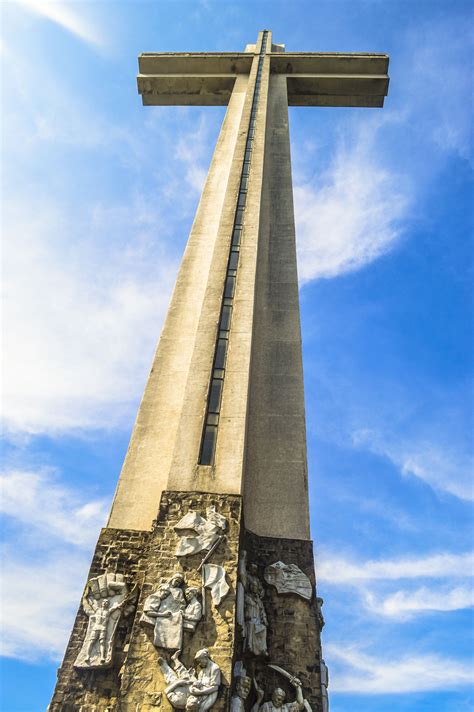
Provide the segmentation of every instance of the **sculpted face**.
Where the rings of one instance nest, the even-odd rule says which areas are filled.
[[[185,590],[185,597],[187,601],[188,601],[196,597],[198,593],[198,589],[194,587],[190,587]]]
[[[184,583],[184,579],[181,574],[176,574],[171,580],[170,582],[171,586],[176,587],[182,587]]]
[[[272,701],[274,705],[274,706],[278,708],[282,706],[285,700],[286,695],[284,691],[280,688],[276,688],[273,693],[272,696]]]
[[[236,689],[237,695],[243,699],[246,699],[250,691],[251,687],[251,679],[248,677],[238,677],[236,684]]]
[[[195,659],[196,662],[199,668],[205,668],[209,661],[209,657],[208,653],[200,653],[202,654],[196,656]]]
[[[106,599],[102,602],[102,608],[106,610],[109,608],[109,601],[110,600]]]

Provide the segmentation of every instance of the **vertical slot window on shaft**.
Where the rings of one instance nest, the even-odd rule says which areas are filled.
[[[228,341],[231,325],[236,278],[239,262],[239,256],[247,194],[258,104],[268,32],[264,30],[258,63],[243,162],[230,248],[218,327],[218,337],[216,341],[212,371],[208,392],[207,405],[199,458],[199,465],[212,465],[214,461],[228,349]]]

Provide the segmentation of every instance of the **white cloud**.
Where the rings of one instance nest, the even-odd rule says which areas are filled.
[[[325,581],[330,583],[355,584],[362,581],[385,580],[414,579],[425,577],[465,577],[473,574],[474,554],[469,552],[462,554],[442,553],[416,558],[384,559],[386,560],[358,562],[351,561],[326,552],[318,561],[317,573],[319,582]]]
[[[1,645],[0,654],[24,660],[35,660],[45,656],[56,661],[62,657],[74,618],[74,614],[79,604],[90,561],[88,554],[74,550],[70,551],[63,548],[47,557],[29,561],[19,560],[18,555],[8,550],[2,555],[2,604],[0,608]]]
[[[432,587],[422,587],[415,590],[399,590],[385,597],[378,597],[370,592],[366,593],[364,602],[367,609],[372,612],[386,617],[404,620],[409,620],[418,614],[429,612],[447,612],[465,609],[474,606],[474,587],[470,586],[460,586],[450,589],[445,586],[436,588]]]
[[[340,587],[351,587],[356,593],[360,604],[369,613],[373,615],[405,621],[430,612],[447,612],[465,609],[474,605],[474,588],[472,578],[474,574],[474,554],[470,552],[463,554],[442,553],[416,558],[384,559],[359,562],[342,558],[324,551],[317,566],[318,583]],[[393,582],[404,581],[405,587],[393,591]],[[430,586],[416,586],[421,579],[430,579]],[[457,585],[453,585],[454,579],[458,579]]]
[[[5,246],[4,373],[3,413],[8,431],[34,433],[62,431],[75,428],[111,427],[121,425],[137,395],[137,384],[143,383],[166,309],[177,265],[154,237],[159,225],[159,217],[151,224],[132,200],[128,207],[107,206],[105,223],[99,203],[82,206],[82,214],[72,221],[66,205],[31,200],[29,205],[12,201],[5,212]]]
[[[472,159],[472,125],[469,101],[472,91],[472,73],[467,69],[471,66],[473,45],[473,36],[469,21],[453,15],[431,20],[420,25],[408,35],[407,46],[403,56],[406,84],[404,90],[407,105],[411,107],[412,116],[423,116],[423,122],[412,121],[414,134],[423,134],[423,139],[429,137],[443,152],[456,154],[465,159]]]
[[[383,436],[373,429],[360,429],[353,433],[353,441],[355,445],[364,447],[377,454],[387,458],[397,466],[403,475],[411,475],[420,479],[438,491],[445,491],[461,499],[472,501],[474,497],[474,484],[472,476],[474,469],[474,463],[471,454],[453,450],[452,445],[443,443],[444,437],[438,442],[421,438],[413,442],[387,434]]]
[[[296,220],[299,278],[302,283],[319,278],[328,278],[354,271],[373,261],[393,248],[401,234],[401,221],[406,218],[409,206],[408,192],[402,188],[401,178],[380,163],[375,156],[375,147],[377,132],[376,124],[372,122],[370,138],[366,129],[353,136],[350,145],[340,144],[330,167],[317,183],[298,181],[294,191]]]
[[[15,0],[18,4],[33,13],[54,23],[70,32],[75,36],[87,43],[101,47],[105,45],[105,39],[103,35],[91,20],[84,16],[84,3],[74,2],[65,2],[62,0]]]
[[[402,694],[427,691],[455,689],[473,684],[473,666],[467,662],[437,655],[410,654],[400,659],[391,659],[386,652],[371,657],[358,648],[342,647],[327,645],[324,651],[330,665],[333,661],[338,673],[333,675],[330,689],[334,692],[350,692],[358,694]]]
[[[92,550],[106,518],[107,503],[104,499],[88,498],[83,491],[65,486],[58,473],[11,468],[5,471],[1,478],[0,504],[3,517],[8,526],[9,538],[2,548],[2,577],[0,619],[2,645],[0,654],[26,660],[33,660],[46,656],[57,661],[62,656],[86,578]]]
[[[47,537],[56,537],[78,547],[89,547],[95,544],[100,527],[105,525],[109,502],[105,499],[86,500],[76,492],[64,486],[54,474],[47,471],[38,472],[14,469],[8,469],[0,475],[0,513],[27,527],[33,527]]]

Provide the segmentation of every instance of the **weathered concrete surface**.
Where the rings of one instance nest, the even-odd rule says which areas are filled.
[[[139,89],[148,103],[221,103],[226,92],[231,98],[189,239],[166,320],[136,422],[114,500],[108,526],[135,529],[149,529],[163,489],[244,494],[247,525],[260,535],[309,538],[304,408],[287,106],[288,101],[299,104],[378,104],[386,91],[387,55],[285,53],[282,46],[273,45],[270,32],[264,61],[228,353],[214,465],[203,467],[198,462],[217,329],[262,35],[256,43],[243,53],[179,54],[148,53],[140,56]],[[276,507],[285,501],[285,517]]]
[[[388,92],[388,56],[383,54],[305,53],[285,53],[282,46],[272,45],[272,51],[269,55],[271,73],[285,74],[288,81],[288,101],[290,106],[324,106],[381,107]],[[248,74],[251,67],[249,52],[255,51],[253,45],[248,45],[245,53],[172,53],[166,54],[146,53],[139,56],[138,89],[144,105],[226,105],[230,99],[235,79],[238,74]]]
[[[119,698],[119,683],[120,671],[125,659],[125,650],[129,642],[134,616],[124,617],[120,620],[115,641],[111,667],[107,669],[86,671],[74,668],[74,662],[80,650],[86,633],[88,618],[80,605],[62,664],[58,671],[58,682],[47,712],[110,712],[117,709]],[[102,530],[96,547],[87,581],[106,572],[124,573],[130,591],[137,584],[141,589],[144,577],[143,562],[146,553],[150,532],[108,528]]]
[[[179,570],[185,577],[187,584],[201,587],[201,574],[196,570],[206,552],[176,559],[175,552],[178,540],[174,527],[189,510],[197,511],[204,515],[207,507],[213,504],[219,513],[225,516],[229,526],[225,540],[213,554],[211,561],[225,568],[230,591],[217,609],[212,605],[210,592],[206,590],[206,612],[192,636],[185,631],[184,649],[181,659],[187,668],[191,667],[195,653],[204,647],[208,648],[212,659],[219,665],[222,675],[222,681],[217,701],[212,708],[213,712],[223,712],[228,709],[229,691],[231,682],[233,654],[235,645],[235,608],[238,552],[241,533],[241,496],[218,494],[164,492],[162,498],[159,515],[150,538],[146,559],[143,563],[144,581],[120,683],[120,712],[150,712],[157,709],[169,712],[173,710],[164,693],[166,684],[157,662],[159,651],[154,647],[148,631],[139,622],[145,599],[163,582]],[[169,653],[160,652],[169,662]]]
[[[96,549],[88,579],[109,572],[123,573],[131,590],[137,584],[140,596],[134,614],[120,621],[115,642],[111,667],[107,669],[78,670],[74,668],[74,662],[81,647],[87,629],[87,616],[80,607],[63,661],[58,671],[58,681],[48,712],[150,712],[158,710],[172,712],[172,708],[164,693],[166,683],[158,665],[158,657],[161,653],[169,662],[170,653],[154,647],[149,630],[140,623],[144,600],[163,583],[179,571],[185,576],[186,584],[201,587],[201,574],[197,569],[206,552],[178,559],[175,554],[179,538],[173,527],[190,509],[205,516],[206,508],[212,504],[226,518],[228,525],[225,539],[212,555],[211,561],[224,567],[230,590],[217,609],[212,605],[210,592],[206,591],[206,612],[192,635],[184,631],[184,651],[180,659],[190,668],[197,650],[207,647],[222,673],[222,681],[217,701],[213,706],[213,712],[224,712],[228,707],[235,639],[235,607],[239,543],[241,539],[242,500],[240,496],[202,493],[164,492],[161,501],[158,516],[152,530],[147,532],[110,528],[102,530]]]
[[[292,539],[259,537],[247,530],[242,543],[248,554],[248,561],[257,564],[260,581],[264,584],[264,604],[269,623],[267,640],[269,653],[268,659],[255,658],[247,653],[243,654],[242,658],[248,674],[257,678],[261,687],[265,688],[266,694],[265,700],[270,699],[270,693],[276,686],[281,687],[286,691],[288,702],[295,699],[294,689],[283,676],[267,667],[269,661],[280,666],[301,680],[305,699],[310,703],[313,712],[322,712],[320,680],[321,643],[316,598],[316,587],[312,546],[311,542]],[[282,561],[288,564],[296,564],[309,578],[313,586],[313,597],[308,601],[295,594],[279,594],[274,586],[265,583],[263,575],[265,567],[277,561]],[[255,699],[253,691],[248,708],[250,709]]]
[[[237,79],[220,134],[185,252],[168,312],[125,459],[109,521],[109,526],[148,530],[155,516],[162,491],[167,488],[175,449],[192,449],[193,463],[187,471],[179,470],[171,474],[181,480],[172,486],[177,489],[185,489],[184,479],[192,478],[198,455],[204,414],[228,253],[232,204],[238,189],[239,170],[235,151],[243,152],[244,132],[242,117],[247,95],[247,76],[243,75]],[[183,440],[182,418],[193,408],[194,413]],[[229,491],[240,491],[240,485]]]
[[[259,535],[306,539],[310,538],[309,521],[304,399],[298,289],[286,83],[285,76],[271,74],[267,118],[263,188],[261,202],[255,306],[253,321],[251,383],[249,393],[249,405],[244,494],[244,507],[246,526]]]

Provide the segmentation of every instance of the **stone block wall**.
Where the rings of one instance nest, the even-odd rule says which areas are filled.
[[[235,605],[237,566],[241,525],[241,497],[236,495],[220,495],[204,493],[163,492],[158,515],[151,532],[117,529],[103,529],[100,535],[87,581],[106,572],[124,574],[130,591],[136,583],[139,592],[137,608],[132,615],[120,619],[115,639],[113,661],[109,668],[87,670],[74,668],[74,663],[83,643],[87,631],[88,617],[80,606],[62,665],[58,671],[58,681],[48,712],[145,712],[160,710],[170,712],[172,708],[164,693],[166,685],[158,664],[159,654],[169,661],[171,655],[154,647],[150,628],[140,623],[145,599],[176,572],[183,573],[187,584],[201,588],[201,573],[197,570],[206,552],[178,558],[175,553],[179,538],[173,527],[191,509],[205,517],[207,507],[212,505],[227,521],[228,527],[225,540],[218,546],[209,561],[224,566],[230,590],[217,609],[213,606],[209,589],[205,593],[205,613],[194,634],[184,632],[184,649],[180,659],[188,668],[192,665],[195,652],[205,647],[222,671],[222,682],[218,698],[213,707],[213,712],[222,712],[227,709],[231,682],[235,627]]]
[[[248,562],[257,564],[259,577],[264,586],[265,592],[263,601],[268,619],[268,632],[267,639],[269,656],[257,658],[244,653],[241,658],[249,676],[257,678],[259,685],[266,691],[265,700],[270,699],[271,692],[276,686],[284,689],[287,695],[287,702],[295,699],[294,689],[282,675],[269,668],[267,663],[274,663],[301,680],[305,699],[310,703],[313,712],[321,711],[320,668],[321,652],[320,629],[316,599],[316,585],[312,542],[305,540],[262,537],[246,530],[242,547],[247,551]],[[308,601],[295,594],[279,594],[275,587],[264,581],[264,568],[279,561],[289,564],[296,564],[310,580],[313,587],[312,599]],[[253,692],[249,699],[248,709],[252,708]],[[243,649],[241,639],[238,644]]]
[[[166,685],[158,665],[158,658],[160,654],[169,661],[170,656],[156,649],[152,642],[150,632],[139,622],[145,600],[163,580],[169,580],[175,572],[183,573],[187,585],[201,586],[201,575],[197,569],[206,552],[200,552],[191,556],[176,558],[175,553],[178,540],[174,527],[188,511],[193,510],[205,516],[206,508],[211,505],[228,520],[226,540],[217,548],[210,561],[225,568],[230,590],[217,609],[211,602],[210,592],[206,589],[205,600],[205,615],[198,624],[194,635],[184,632],[184,649],[180,658],[186,667],[191,667],[195,653],[201,648],[208,648],[213,661],[219,665],[222,673],[222,682],[218,698],[212,708],[213,712],[222,712],[228,709],[229,690],[231,681],[235,626],[235,607],[237,564],[240,532],[241,500],[239,496],[202,493],[183,493],[166,491],[162,496],[158,518],[150,539],[147,555],[145,575],[121,684],[122,703],[119,709],[123,712],[147,712],[160,709],[169,712],[173,709],[163,693]]]
[[[85,671],[74,668],[74,662],[81,648],[87,629],[88,619],[81,605],[79,609],[62,664],[58,671],[58,681],[48,712],[112,712],[117,709],[120,671],[125,659],[125,651],[130,635],[133,619],[133,615],[121,618],[115,639],[115,651],[111,667],[98,671]],[[107,571],[124,574],[130,590],[136,584],[141,585],[143,577],[142,564],[150,533],[132,530],[114,529],[101,530],[87,581]]]
[[[101,531],[88,579],[107,573],[123,574],[130,590],[137,586],[135,609],[129,616],[122,615],[117,626],[112,663],[108,668],[76,669],[74,663],[86,636],[88,617],[80,606],[63,662],[58,672],[58,682],[49,708],[51,712],[172,712],[172,707],[165,694],[166,682],[159,665],[159,656],[171,664],[171,652],[156,648],[153,643],[153,627],[140,622],[146,599],[177,572],[183,575],[187,586],[194,586],[203,591],[199,567],[207,551],[177,558],[176,550],[180,537],[174,526],[189,512],[195,512],[206,518],[206,509],[211,506],[228,521],[225,537],[213,552],[208,562],[224,567],[229,591],[218,607],[212,603],[210,590],[204,590],[205,611],[194,632],[184,631],[183,648],[180,659],[187,668],[192,667],[195,653],[202,648],[208,648],[211,659],[220,667],[222,678],[219,693],[211,712],[229,711],[234,664],[239,660],[265,691],[265,700],[269,700],[274,687],[281,687],[287,692],[287,702],[295,699],[294,689],[284,676],[268,667],[270,661],[302,680],[304,695],[314,712],[321,712],[320,678],[319,674],[321,653],[319,614],[316,599],[312,545],[309,541],[258,536],[244,529],[242,519],[242,498],[236,495],[172,492],[163,492],[157,518],[150,532],[109,528]],[[239,557],[244,549],[247,553],[247,562],[257,564],[259,579],[265,588],[263,600],[268,620],[267,640],[269,656],[255,656],[244,650],[243,630],[236,622]],[[313,587],[312,599],[308,601],[295,594],[279,594],[275,587],[264,581],[264,568],[278,561],[297,565],[309,578]],[[248,712],[256,700],[253,688],[245,705]]]

